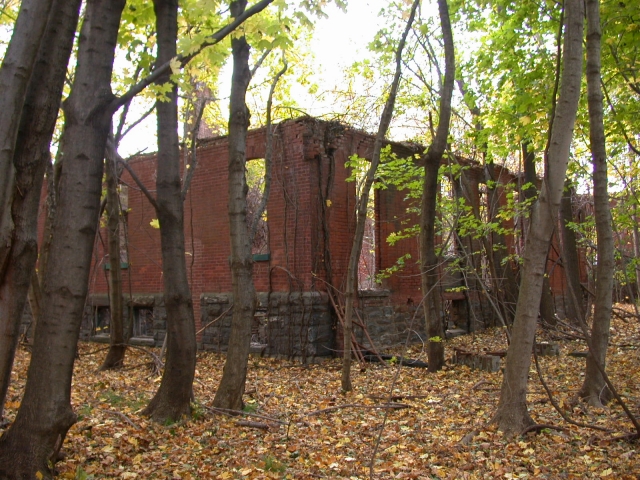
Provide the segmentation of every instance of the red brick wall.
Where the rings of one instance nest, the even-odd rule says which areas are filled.
[[[372,158],[374,138],[363,133],[346,129],[341,125],[309,119],[303,119],[278,125],[275,132],[271,191],[267,207],[271,261],[254,263],[254,279],[257,291],[293,291],[326,290],[326,250],[330,258],[334,286],[343,287],[355,224],[355,183],[345,181],[350,173],[344,164],[353,153],[365,158]],[[200,295],[204,292],[230,292],[232,287],[228,260],[230,253],[227,208],[227,138],[222,137],[201,142],[198,152],[198,164],[185,204],[186,257],[197,322],[200,318]],[[156,216],[151,204],[125,171],[122,182],[128,186],[128,215],[129,269],[122,273],[126,292],[131,288],[132,293],[162,293],[162,276],[159,231],[149,224]],[[389,191],[381,195],[377,225],[379,230],[376,256],[379,268],[386,268],[410,248],[413,258],[417,262],[417,240],[408,240],[390,248],[386,242],[387,234],[400,227],[397,219],[406,214],[403,194]],[[106,276],[102,266],[107,260],[105,254],[106,232],[103,228],[97,244],[91,293],[107,292]],[[147,188],[155,195],[155,157],[150,155],[131,159],[130,165]],[[388,285],[402,303],[409,297],[419,298],[419,276],[395,278]],[[265,154],[265,130],[261,129],[250,132],[247,139],[247,159],[263,158]],[[411,265],[403,274],[418,272]],[[325,250],[325,231],[330,243]],[[410,151],[406,149],[399,154],[409,155]],[[328,185],[330,174],[333,178],[332,185]]]
[[[327,264],[330,260],[333,286],[343,289],[355,224],[355,182],[345,182],[350,173],[344,164],[354,152],[364,158],[372,158],[374,137],[334,123],[306,118],[284,122],[275,128],[271,191],[267,207],[270,260],[253,263],[256,291],[295,292],[327,289]],[[198,151],[198,163],[185,204],[186,258],[191,285],[197,325],[200,325],[200,295],[205,292],[230,292],[232,288],[229,264],[230,248],[227,208],[227,173],[228,149],[226,137],[201,141]],[[391,303],[396,305],[417,304],[421,300],[418,237],[401,240],[391,247],[386,240],[390,233],[418,223],[418,217],[406,213],[405,192],[390,188],[376,191],[376,266],[378,271],[393,266],[398,258],[409,252],[411,256],[400,273],[385,280],[383,286],[391,291]],[[128,224],[129,268],[123,272],[124,291],[135,293],[159,293],[163,291],[159,231],[149,224],[156,216],[151,205],[126,171],[122,181],[128,188]],[[105,253],[106,233],[103,228],[98,239],[90,293],[104,293],[108,290],[103,266],[107,260]],[[130,165],[147,188],[155,195],[155,155],[132,158]],[[250,132],[247,139],[247,159],[264,158],[266,144],[264,128]],[[401,144],[393,144],[394,151],[400,156],[409,156],[416,151]],[[503,184],[514,178],[504,169],[497,169],[495,174]],[[552,275],[552,287],[559,289],[559,279]],[[515,246],[510,237],[507,241],[510,252]]]

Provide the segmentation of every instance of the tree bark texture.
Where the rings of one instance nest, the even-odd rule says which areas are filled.
[[[107,145],[105,161],[106,204],[109,263],[110,267],[108,276],[109,288],[110,328],[110,347],[100,370],[114,369],[123,366],[126,350],[126,342],[124,330],[122,280],[122,271],[120,261],[120,223],[121,209],[118,192],[118,169],[115,151],[115,143]]]
[[[66,1],[55,0],[43,40],[28,88],[22,112],[13,162],[15,177],[13,200],[10,211],[12,222],[14,226],[7,266],[0,280],[0,419],[5,399],[18,340],[20,325],[37,257],[37,217],[45,168],[50,159],[49,147],[58,114],[64,79],[78,21],[80,0]]]
[[[573,199],[574,189],[567,180],[561,202],[560,230],[562,241],[562,263],[566,279],[565,306],[565,313],[569,320],[575,324],[579,324],[579,319],[585,319],[586,311],[586,306],[580,281],[579,259],[576,235],[574,230],[567,223],[574,222],[572,197]]]
[[[445,356],[444,342],[445,338],[445,332],[442,317],[440,293],[438,288],[439,274],[438,258],[436,254],[435,235],[435,223],[437,212],[437,197],[439,189],[438,175],[439,163],[431,158],[427,157],[425,167],[425,176],[421,207],[420,245],[421,249],[421,285],[423,296],[423,307],[426,323],[427,339],[428,369],[433,372],[439,370],[444,366]]]
[[[357,290],[358,268],[361,253],[367,215],[367,210],[369,199],[369,193],[373,185],[377,169],[380,162],[380,155],[385,137],[392,119],[398,89],[402,72],[402,55],[407,37],[411,29],[420,0],[414,0],[405,29],[395,54],[395,73],[383,111],[375,140],[371,162],[366,174],[360,197],[357,201],[356,212],[356,226],[350,254],[347,272],[345,294],[345,313],[343,342],[343,360],[341,382],[341,388],[343,392],[352,391],[351,376],[351,365],[352,355],[351,350],[353,322],[353,312],[354,302]]]
[[[605,369],[612,305],[613,276],[614,268],[614,245],[608,191],[608,182],[605,137],[603,119],[603,97],[600,81],[601,47],[601,31],[599,7],[599,0],[586,0],[587,29],[587,61],[586,68],[591,149],[593,165],[594,198],[597,244],[597,262],[595,288],[594,314],[591,332],[591,349],[586,361],[586,369],[584,382],[578,394],[592,405],[599,406],[605,404],[613,397],[597,365]]]
[[[561,80],[560,93],[551,132],[547,169],[538,198],[532,209],[529,231],[525,247],[521,284],[512,334],[512,339],[507,352],[506,365],[498,408],[493,420],[507,436],[514,436],[533,423],[528,411],[526,402],[527,383],[536,328],[548,250],[556,222],[562,195],[580,92],[582,65],[583,11],[582,0],[566,0],[565,5],[565,31],[563,60],[564,68]]]
[[[178,133],[177,85],[173,84],[167,101],[156,101],[158,142],[157,191],[157,213],[160,225],[165,307],[167,311],[167,357],[160,387],[143,413],[160,423],[176,421],[191,414],[192,385],[195,373],[196,355],[196,344],[193,305],[188,280],[185,253],[183,200],[181,191],[180,156]],[[178,0],[154,0],[154,8],[156,15],[158,42],[158,65],[164,64],[176,55]],[[159,84],[170,82],[170,71],[158,79]]]
[[[640,294],[640,262],[637,260],[640,259],[640,228],[638,228],[638,223],[640,223],[640,217],[638,214],[638,206],[634,204],[634,215],[635,223],[633,229],[633,240],[634,256],[636,260],[635,268],[636,290],[637,294]],[[638,303],[637,298],[631,300],[637,305]],[[630,294],[630,298],[634,296]]]
[[[250,48],[244,36],[232,38],[233,68],[230,102],[228,180],[228,210],[230,226],[231,258],[231,269],[234,309],[228,350],[221,380],[213,402],[215,407],[238,410],[242,409],[251,336],[251,330],[255,309],[255,289],[253,281],[253,267],[250,238],[246,217],[247,205],[246,197],[248,190],[245,173],[246,153],[246,137],[249,125],[250,113],[245,101],[247,88],[251,79],[251,72],[249,68],[249,54]],[[247,0],[238,0],[231,3],[231,13],[235,17],[243,13]]]
[[[38,253],[38,269],[33,271],[28,297],[31,310],[31,323],[28,328],[30,343],[32,344],[38,320],[41,316],[43,300],[42,299],[42,289],[44,273],[48,261],[52,237],[53,221],[55,216],[57,201],[57,193],[61,169],[62,160],[61,149],[58,150],[54,163],[47,162],[45,176],[47,184],[47,195],[44,203],[45,207],[45,217],[42,236],[42,242],[39,246]],[[60,146],[62,144],[64,131],[59,141]]]
[[[525,199],[529,199],[537,197],[538,191],[536,186],[537,182],[537,178],[535,162],[535,155],[532,149],[533,145],[529,142],[524,142],[522,146],[523,166],[525,181],[528,186],[522,192]],[[554,300],[552,294],[548,275],[544,275],[543,282],[540,305],[540,316],[543,321],[550,325],[557,324]],[[523,227],[522,236],[526,239],[526,233],[527,229]],[[528,222],[524,223],[528,226]]]
[[[439,276],[439,267],[435,247],[435,235],[436,209],[438,190],[438,172],[448,141],[449,129],[451,114],[451,99],[454,86],[455,64],[455,57],[453,39],[448,7],[446,0],[438,0],[439,15],[442,29],[445,54],[445,72],[441,92],[438,125],[434,139],[427,151],[425,158],[425,180],[421,203],[420,234],[421,269],[421,283],[427,334],[428,367],[431,372],[440,370],[444,364],[444,345],[445,333],[442,319],[440,301],[440,293],[437,287]]]
[[[60,180],[59,212],[54,221],[51,254],[44,277],[43,294],[43,311],[35,334],[33,350],[24,395],[14,423],[0,440],[0,478],[51,478],[49,461],[64,440],[66,433],[76,419],[70,404],[72,371],[87,292],[91,259],[98,222],[105,145],[113,112],[108,107],[113,98],[110,83],[120,17],[125,0],[94,0],[87,3],[79,45],[76,73],[70,96],[64,106],[65,119],[64,154],[64,166]]]
[[[17,20],[15,24],[11,40],[5,53],[0,70],[0,133],[0,278],[4,277],[4,272],[8,262],[14,226],[11,206],[15,189],[15,169],[13,161],[21,115],[28,87],[51,10],[52,0],[24,0],[21,4]]]

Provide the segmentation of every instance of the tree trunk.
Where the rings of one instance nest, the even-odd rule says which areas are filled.
[[[523,189],[523,195],[525,199],[529,199],[537,197],[538,191],[536,186],[537,178],[535,163],[535,155],[532,149],[533,145],[529,142],[523,142],[522,149],[524,176],[527,187]],[[541,295],[540,308],[540,316],[543,321],[550,325],[555,325],[557,322],[554,302],[552,294],[548,275],[544,275]],[[526,240],[524,228],[522,233]]]
[[[579,260],[576,236],[574,230],[569,227],[567,223],[574,222],[572,199],[574,190],[571,186],[569,181],[566,181],[564,192],[561,202],[561,218],[560,220],[562,244],[562,263],[564,270],[567,286],[565,294],[565,312],[569,320],[578,325],[580,319],[585,319],[586,311],[586,307],[580,281]]]
[[[158,142],[157,191],[157,213],[160,225],[165,307],[167,311],[167,357],[160,388],[143,413],[159,423],[176,421],[191,413],[190,405],[196,360],[196,344],[193,305],[188,281],[185,254],[183,202],[181,193],[179,141],[178,134],[177,86],[173,84],[167,101],[156,101]],[[161,65],[176,55],[178,0],[154,0],[154,8],[156,15],[158,42],[157,64]],[[157,83],[162,84],[170,81],[170,71],[158,79]]]
[[[438,0],[439,13],[443,36],[445,55],[445,73],[441,91],[438,125],[435,137],[425,156],[425,181],[421,203],[420,234],[421,269],[421,285],[424,298],[423,305],[426,322],[428,358],[429,371],[438,371],[444,366],[444,342],[445,336],[440,305],[440,293],[436,287],[439,279],[438,264],[435,247],[435,235],[436,209],[438,189],[438,171],[448,142],[449,128],[451,113],[451,99],[454,86],[455,64],[453,37],[450,21],[447,0]]]
[[[23,109],[13,161],[15,168],[15,191],[10,213],[14,228],[12,242],[7,267],[0,279],[0,374],[0,419],[8,386],[23,313],[37,257],[37,217],[45,168],[50,158],[49,147],[58,114],[63,83],[77,25],[80,0],[65,2],[56,0],[44,36],[38,59],[34,66],[34,81],[30,82]]]
[[[52,236],[53,221],[55,217],[58,190],[62,161],[61,149],[59,149],[53,164],[47,161],[46,168],[47,194],[45,202],[45,217],[42,238],[42,242],[39,246],[38,257],[38,269],[33,272],[28,297],[30,303],[32,320],[28,328],[31,345],[35,334],[35,330],[42,311],[42,290],[44,273],[48,261]],[[59,140],[60,146],[63,142],[64,131]]]
[[[37,323],[37,319],[41,316],[42,306],[42,293],[37,270],[33,268],[27,298],[31,313],[31,322],[27,327],[25,333],[25,339],[28,344],[32,344],[34,334]]]
[[[491,234],[490,249],[485,246],[485,251],[491,266],[491,270],[494,275],[494,279],[501,310],[504,317],[504,321],[506,325],[512,325],[518,294],[518,284],[512,266],[512,262],[508,258],[509,254],[506,243],[505,236],[499,231],[492,230]],[[493,184],[499,180],[494,179],[493,163],[489,163],[485,168],[485,174],[487,189],[487,200],[489,212],[490,222],[499,222],[499,228],[503,227],[497,215],[500,209],[498,190]]]
[[[581,0],[566,0],[565,5],[566,16],[563,60],[564,66],[559,97],[552,128],[547,167],[539,196],[532,209],[529,232],[526,243],[520,290],[512,334],[512,341],[508,349],[504,376],[498,408],[493,420],[506,435],[511,436],[519,433],[533,422],[528,413],[526,400],[527,382],[542,290],[546,259],[560,204],[567,167],[580,92],[582,61],[583,10]]]
[[[231,269],[234,306],[231,331],[227,355],[220,384],[216,393],[213,403],[215,407],[239,410],[243,408],[243,396],[246,378],[251,336],[251,330],[255,309],[255,288],[253,282],[253,266],[250,239],[246,216],[247,204],[246,197],[248,189],[245,174],[246,152],[246,137],[248,129],[250,112],[245,102],[246,91],[251,78],[251,72],[249,68],[249,46],[244,36],[232,38],[233,68],[230,103],[229,132],[229,161],[228,165],[229,183],[229,198],[228,202],[230,229],[231,253]],[[231,3],[231,13],[235,18],[244,11],[248,0],[238,0]]]
[[[420,240],[422,269],[421,274],[421,284],[423,295],[423,306],[426,322],[427,339],[428,369],[432,372],[438,371],[444,366],[445,356],[444,344],[445,332],[441,312],[440,292],[438,288],[439,273],[438,258],[435,251],[435,227],[437,204],[437,196],[439,188],[438,173],[440,162],[436,159],[426,157],[425,176],[421,207],[421,217]]]
[[[356,226],[349,259],[346,281],[345,298],[344,343],[344,350],[341,383],[342,392],[352,391],[350,369],[351,371],[351,349],[354,299],[357,291],[358,267],[360,259],[365,228],[369,198],[369,193],[373,185],[375,176],[380,160],[380,154],[387,131],[391,122],[402,71],[402,55],[407,37],[411,29],[420,0],[414,0],[408,20],[402,37],[395,53],[395,72],[388,97],[386,101],[375,140],[371,161],[360,196],[357,200],[356,215]]]
[[[120,214],[121,210],[118,192],[118,169],[115,152],[116,145],[107,145],[105,163],[106,167],[105,171],[107,204],[106,202],[109,261],[110,266],[108,279],[109,283],[110,327],[110,347],[100,370],[114,369],[123,366],[126,350],[124,328],[123,308],[122,275],[120,260]]]
[[[33,351],[23,399],[14,422],[0,440],[0,478],[50,478],[52,474],[49,462],[64,440],[67,431],[76,419],[70,404],[72,374],[77,342],[86,298],[91,259],[98,222],[105,145],[113,112],[108,108],[113,98],[110,83],[120,17],[125,0],[94,0],[87,3],[84,22],[80,37],[76,73],[70,96],[64,107],[66,122],[63,148],[65,164],[60,181],[59,213],[54,220],[51,254],[45,274],[43,293],[43,311],[35,334]]]
[[[22,109],[30,80],[51,10],[52,0],[24,0],[21,4],[19,14],[15,24],[11,40],[5,53],[0,70],[0,130],[0,278],[3,278],[9,257],[14,226],[11,207],[15,189],[15,169],[13,161]]]
[[[638,297],[640,297],[640,228],[638,228],[638,223],[640,223],[640,217],[638,214],[638,206],[634,204],[634,216],[635,222],[633,228],[633,244],[635,263],[636,296],[636,300],[632,300],[638,307]]]
[[[586,369],[584,382],[579,393],[590,404],[599,407],[608,402],[612,395],[597,365],[604,369],[608,344],[612,302],[614,262],[614,247],[608,191],[608,183],[603,112],[603,98],[600,81],[601,47],[601,32],[599,8],[599,0],[586,0],[587,26],[587,62],[586,66],[590,135],[590,142],[593,164],[594,202],[597,242],[597,263],[595,289],[594,315],[591,333],[592,349],[586,360]]]

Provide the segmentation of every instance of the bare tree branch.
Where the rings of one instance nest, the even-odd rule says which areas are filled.
[[[220,42],[240,25],[249,18],[265,9],[265,8],[275,0],[262,0],[236,17],[228,24],[207,38],[198,49],[191,53],[186,55],[179,55],[172,60],[177,60],[182,68],[207,47],[212,46]],[[113,101],[110,106],[111,110],[114,112],[132,98],[154,82],[171,68],[171,60],[158,67],[149,75],[132,87],[125,93]]]
[[[260,219],[263,214],[267,204],[270,192],[271,182],[271,167],[273,152],[273,137],[274,135],[271,116],[273,95],[278,82],[282,76],[288,69],[288,64],[283,51],[283,67],[275,76],[271,85],[266,107],[266,133],[267,137],[266,141],[265,160],[265,180],[264,191],[260,203],[257,208],[251,221],[249,242],[253,243]]]

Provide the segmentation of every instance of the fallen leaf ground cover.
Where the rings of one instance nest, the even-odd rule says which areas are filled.
[[[610,429],[608,433],[570,425],[554,410],[532,365],[528,402],[535,422],[557,426],[508,441],[489,423],[498,400],[502,374],[471,370],[467,367],[448,364],[447,369],[435,374],[422,369],[372,363],[353,371],[354,392],[340,394],[340,362],[337,358],[314,366],[267,358],[251,358],[245,397],[245,416],[228,416],[209,409],[221,374],[225,356],[203,352],[198,355],[193,419],[171,425],[156,425],[139,414],[159,385],[160,377],[151,373],[148,354],[140,350],[129,350],[123,370],[108,372],[97,372],[106,352],[95,344],[80,344],[71,398],[79,420],[70,430],[63,449],[64,459],[56,464],[58,478],[259,479],[370,478],[370,465],[374,449],[373,478],[458,479],[526,478],[569,479],[597,478],[634,479],[640,475],[637,443],[614,439],[631,431],[631,425],[617,404],[598,410],[573,401],[582,382],[585,358],[569,356],[569,352],[586,351],[585,343],[555,331],[540,331],[537,339],[560,342],[560,357],[540,357],[542,371],[557,401],[573,420]],[[639,414],[640,328],[637,321],[613,319],[608,372],[633,413]],[[494,330],[447,341],[448,356],[457,347],[480,352],[507,349],[503,330]],[[29,356],[27,348],[19,349],[6,409],[6,418],[11,421],[20,403]],[[426,360],[422,345],[413,345],[405,356]]]

